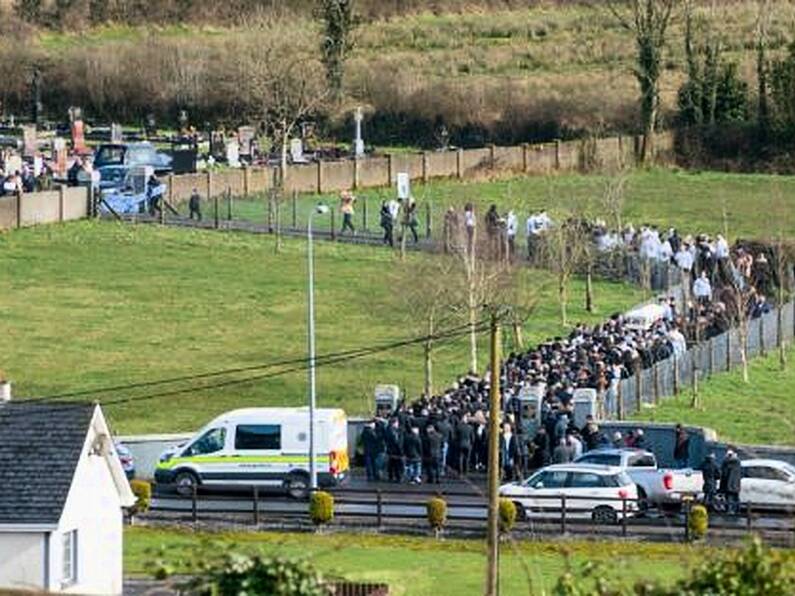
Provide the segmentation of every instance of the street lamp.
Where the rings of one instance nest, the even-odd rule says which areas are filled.
[[[308,284],[308,340],[309,402],[309,444],[310,474],[310,488],[313,490],[317,488],[317,480],[315,438],[316,379],[315,370],[315,324],[314,301],[314,269],[312,223],[313,216],[317,214],[321,215],[329,213],[329,206],[322,204],[318,204],[308,217],[307,234]]]

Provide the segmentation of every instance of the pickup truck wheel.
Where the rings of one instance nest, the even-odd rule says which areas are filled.
[[[618,516],[616,512],[612,507],[606,506],[600,506],[595,508],[592,514],[592,520],[596,523],[602,525],[611,525],[616,524],[618,520]]]
[[[516,511],[516,517],[517,521],[523,522],[528,521],[528,517],[527,512],[524,506],[518,501],[513,501]]]
[[[198,487],[199,485],[199,480],[195,473],[185,470],[177,473],[174,478],[174,483],[177,493],[182,496],[191,496]]]
[[[309,482],[307,477],[301,474],[294,474],[289,476],[285,482],[285,489],[290,497],[297,500],[301,500],[306,499],[309,493]]]

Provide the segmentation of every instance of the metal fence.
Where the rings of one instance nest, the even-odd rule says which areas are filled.
[[[686,391],[694,392],[700,382],[719,372],[727,372],[742,364],[742,343],[739,329],[733,328],[725,333],[692,346],[680,357],[673,356],[621,381],[614,410],[605,412],[606,416],[624,419],[627,414],[641,412],[645,406],[654,406],[663,398],[677,395]],[[791,302],[781,306],[781,324],[779,325],[779,309],[775,308],[765,315],[749,321],[746,341],[748,359],[763,355],[778,348],[781,341],[790,340],[795,334],[795,303]]]

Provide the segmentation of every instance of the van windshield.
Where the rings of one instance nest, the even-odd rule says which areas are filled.
[[[183,456],[189,456],[209,454],[222,450],[225,445],[226,430],[223,428],[210,429],[189,446]]]

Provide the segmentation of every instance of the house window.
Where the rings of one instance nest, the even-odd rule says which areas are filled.
[[[62,586],[68,586],[77,583],[77,530],[73,530],[62,535],[63,544],[62,555]]]

